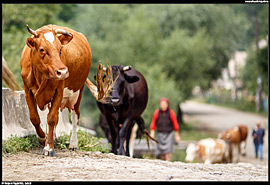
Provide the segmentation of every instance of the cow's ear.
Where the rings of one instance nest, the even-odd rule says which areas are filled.
[[[31,38],[27,38],[26,43],[27,46],[31,48],[34,47],[35,43],[33,38],[29,37]]]
[[[66,35],[62,34],[63,35],[58,36],[58,38],[60,41],[62,45],[68,44],[73,38],[73,36]]]
[[[137,82],[140,78],[137,76],[130,76],[124,73],[124,77],[128,83],[132,83]]]

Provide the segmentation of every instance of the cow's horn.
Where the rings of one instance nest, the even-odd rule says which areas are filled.
[[[127,71],[131,69],[131,66],[125,66],[124,68],[123,66],[123,71]]]
[[[37,37],[37,35],[38,35],[36,31],[31,29],[32,28],[29,28],[28,24],[26,24],[28,31],[28,32]]]
[[[61,29],[55,29],[55,33],[58,34],[60,34],[72,36],[72,35],[65,30]]]
[[[98,61],[99,69],[103,69],[101,70],[106,71],[108,69],[104,66],[100,64],[102,63],[99,61]],[[103,67],[102,68],[102,66],[103,66]]]

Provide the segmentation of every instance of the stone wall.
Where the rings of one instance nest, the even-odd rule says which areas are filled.
[[[11,134],[19,136],[17,137],[22,137],[33,134],[36,134],[35,129],[31,122],[29,118],[29,113],[28,106],[25,99],[24,91],[16,91],[12,92],[9,88],[2,88],[2,140],[5,140],[12,135]],[[55,130],[56,138],[63,134],[69,134],[71,130],[72,126],[69,121],[68,110],[64,108],[63,112],[59,111],[59,119],[58,124]],[[47,118],[48,108],[43,111],[38,110],[41,122],[41,126],[44,132],[48,133]],[[95,135],[95,131],[89,130],[81,127],[78,129],[87,130],[90,134]]]

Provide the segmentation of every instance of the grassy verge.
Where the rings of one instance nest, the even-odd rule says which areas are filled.
[[[36,136],[32,135],[25,137],[19,137],[12,135],[11,136],[11,137],[4,141],[2,141],[2,156],[4,156],[8,153],[10,153],[14,154],[22,151],[29,152],[31,148],[39,146],[38,140],[37,140]]]
[[[44,147],[39,144],[39,143],[35,135],[31,135],[26,137],[21,138],[21,137],[11,135],[11,137],[4,141],[2,141],[2,156],[4,156],[9,153],[16,154],[16,153],[24,151],[25,152],[29,152],[32,148],[37,147]],[[102,143],[102,139],[89,135],[88,133],[84,131],[78,130],[77,133],[78,142],[78,146],[80,151],[94,151],[92,152],[98,151],[104,153],[109,153],[111,147],[110,144]],[[59,137],[55,142],[55,148],[60,149],[67,149],[69,146],[70,137],[71,133],[70,135],[64,135]]]
[[[80,151],[91,151],[95,152],[98,151],[104,153],[109,153],[111,146],[111,144],[109,143],[102,143],[102,138],[99,138],[89,135],[87,132],[79,130],[77,131],[78,145]],[[63,149],[67,149],[69,146],[70,136],[66,135],[63,135],[58,138],[55,145],[55,148]]]
[[[194,127],[201,123],[199,122],[193,121],[189,121],[184,124],[180,125],[180,134],[181,140],[189,140],[198,141],[202,139],[210,137],[215,138],[217,137],[217,135],[213,133],[206,130],[200,130]]]
[[[191,99],[191,101],[195,101],[201,103],[211,104],[223,107],[230,108],[243,111],[257,114],[263,116],[267,117],[268,116],[268,112],[261,111],[259,112],[256,111],[256,106],[254,102],[251,102],[243,100],[236,100],[235,102],[231,101],[213,101],[211,102],[206,99],[198,98],[193,98],[195,99]]]

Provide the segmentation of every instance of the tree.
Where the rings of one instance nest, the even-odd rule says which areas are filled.
[[[268,9],[267,5],[259,4],[258,4],[251,6],[249,5],[245,5],[245,11],[248,16],[250,16],[250,19],[254,26],[252,30],[253,31],[254,29],[255,33],[256,53],[255,62],[256,60],[257,66],[256,65],[257,73],[257,85],[258,85],[256,89],[256,110],[259,111],[262,109],[262,88],[263,90],[262,83],[262,73],[260,65],[259,57],[260,53],[259,42],[260,38],[265,38],[265,37],[267,34],[265,27],[266,26],[263,26],[264,30],[263,32],[260,31],[262,23],[266,23],[267,26],[269,24],[263,19],[267,17],[266,16],[267,11],[264,9],[266,8]]]
[[[208,87],[208,84],[211,79],[208,73],[208,69],[215,65],[211,55],[212,41],[206,34],[204,30],[198,32],[193,36],[188,36],[187,32],[182,30],[176,30],[166,39],[165,39],[162,45],[163,47],[160,53],[160,63],[163,69],[169,77],[173,79],[177,84],[177,88],[182,92],[184,100],[190,98],[192,89],[197,85],[199,85],[203,88]]]

